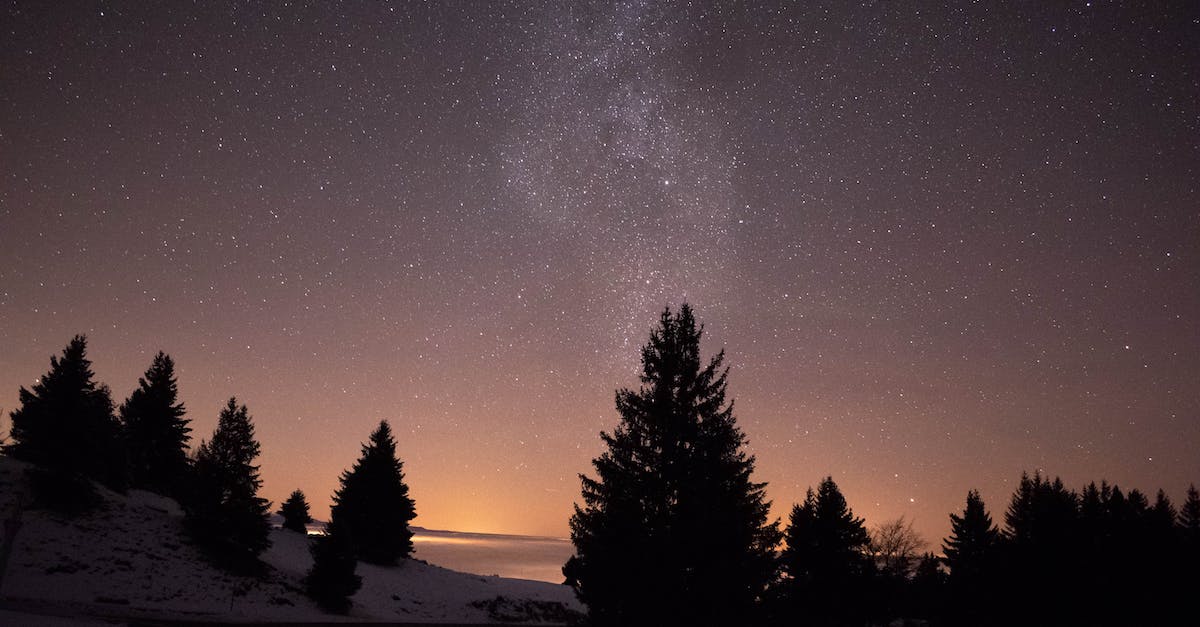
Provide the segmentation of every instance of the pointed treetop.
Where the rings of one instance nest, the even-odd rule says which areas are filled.
[[[270,545],[269,502],[256,494],[262,483],[254,461],[260,454],[261,446],[254,437],[254,428],[245,405],[238,405],[236,399],[231,397],[219,417],[217,427],[210,440],[201,443],[197,450],[194,466],[194,490],[188,510],[190,527],[194,536],[217,556],[245,564],[253,563],[259,554]]]
[[[669,614],[676,624],[703,622],[721,625],[749,606],[774,573],[775,549],[780,537],[777,521],[770,521],[764,484],[751,481],[755,459],[744,450],[745,436],[738,427],[726,394],[727,368],[723,368],[723,352],[703,361],[699,344],[703,331],[686,302],[675,312],[666,307],[641,350],[640,387],[617,389],[615,403],[620,421],[613,430],[600,434],[606,449],[592,461],[595,476],[580,475],[582,501],[571,520],[571,537],[576,550],[563,572],[598,623],[655,622]],[[651,567],[636,566],[650,550],[669,557]]]
[[[817,517],[829,519],[835,518],[850,521],[854,521],[858,524],[862,524],[863,519],[854,517],[845,498],[831,476],[827,476],[819,485],[817,493]]]
[[[978,491],[973,489],[968,492],[965,508],[961,516],[950,513],[952,530],[951,535],[943,541],[943,551],[946,557],[946,563],[951,569],[952,576],[960,580],[976,577],[985,570],[985,562],[990,559],[991,554],[999,539],[999,531],[993,522]]]
[[[160,389],[169,391],[173,394],[177,393],[177,381],[175,375],[175,364],[172,358],[162,351],[158,351],[151,364],[143,377],[139,379],[139,385],[144,389]]]
[[[125,429],[132,485],[164,494],[176,495],[188,472],[186,452],[191,431],[184,406],[178,399],[178,390],[174,372],[174,361],[160,350],[143,377],[139,378],[138,386],[120,407],[120,417]]]
[[[1194,537],[1200,537],[1200,492],[1193,483],[1187,491],[1185,500],[1179,512],[1178,516],[1179,524],[1183,529]]]
[[[61,356],[50,356],[51,369],[29,389],[22,386],[19,390],[20,406],[10,412],[12,442],[5,446],[6,452],[26,461],[71,472],[77,472],[117,488],[123,487],[125,478],[119,426],[114,416],[111,395],[107,386],[97,384],[86,353],[87,338],[77,334],[63,350]]]
[[[378,427],[370,434],[369,439],[372,444],[387,447],[394,450],[396,445],[392,430],[387,420],[381,420]]]
[[[256,490],[263,484],[258,474],[259,466],[252,463],[261,454],[261,445],[255,438],[255,430],[246,406],[238,404],[236,397],[231,397],[219,415],[217,427],[209,441],[201,444],[198,454],[207,454],[219,465],[224,467]]]
[[[389,565],[410,555],[413,549],[408,524],[417,514],[404,479],[401,460],[396,457],[396,443],[390,426],[385,419],[370,435],[368,441],[362,445],[362,454],[349,470],[342,472],[339,487],[334,496],[330,524],[331,533],[344,536],[360,559],[373,563]]]
[[[58,385],[77,386],[81,389],[88,392],[102,388],[93,381],[94,373],[91,368],[92,362],[87,357],[87,339],[85,335],[80,334],[74,336],[67,346],[63,349],[61,357],[51,356],[51,370],[34,384],[34,391],[45,390],[49,387]]]

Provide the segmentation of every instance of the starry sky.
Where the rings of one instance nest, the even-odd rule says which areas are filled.
[[[263,447],[264,495],[277,503],[300,487],[323,518],[337,479],[379,419],[392,421],[422,527],[564,536],[582,472],[603,448],[597,433],[615,427],[614,389],[637,384],[638,351],[663,308],[690,301],[706,328],[704,351],[726,348],[736,412],[778,517],[828,474],[870,525],[905,514],[935,547],[975,487],[999,518],[1023,469],[1059,475],[1071,486],[1102,479],[1179,498],[1200,473],[1200,8],[1189,2],[850,3],[672,2],[124,3],[14,1],[0,6],[0,407],[7,413],[74,333],[87,333],[95,370],[120,403],[160,348],[176,358],[181,394],[198,437],[208,437],[228,396],[247,402]]]

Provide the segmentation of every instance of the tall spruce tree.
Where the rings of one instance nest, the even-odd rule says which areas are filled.
[[[282,528],[302,533],[307,535],[307,524],[314,522],[310,514],[310,510],[304,494],[301,490],[296,489],[281,506],[277,513],[284,518]]]
[[[1193,483],[1188,488],[1184,502],[1178,513],[1178,524],[1186,543],[1192,546],[1193,550],[1200,550],[1200,493]]]
[[[1099,487],[1094,481],[1090,483],[1080,492],[1079,505],[1079,521],[1082,540],[1087,546],[1089,552],[1096,553],[1107,533],[1107,504],[1112,494],[1112,487],[1103,481]]]
[[[1033,478],[1024,473],[1005,515],[1007,537],[1012,541],[1015,551],[1057,557],[1063,556],[1064,549],[1072,543],[1075,535],[1074,526],[1078,517],[1078,495],[1067,489],[1058,477],[1051,481],[1036,472]]]
[[[1005,515],[1006,528],[1004,533],[1006,550],[1005,594],[1022,596],[1028,602],[1023,606],[1009,606],[1010,611],[1036,611],[1035,615],[1018,615],[1018,620],[1049,623],[1064,622],[1079,612],[1069,601],[1084,594],[1084,584],[1079,572],[1083,543],[1079,535],[1079,499],[1076,493],[1066,488],[1060,479],[1049,480],[1036,473],[1033,477],[1023,474]]]
[[[412,554],[412,534],[408,524],[416,515],[415,506],[404,480],[401,461],[396,457],[396,443],[388,421],[382,421],[377,429],[370,434],[369,441],[363,445],[361,455],[352,468],[342,474],[340,487],[334,495],[329,532],[347,542],[358,559],[374,564],[393,565]]]
[[[944,562],[950,570],[948,581],[951,593],[947,598],[947,610],[954,621],[961,624],[984,624],[994,605],[995,585],[999,578],[1001,535],[988,512],[978,490],[969,490],[962,516],[951,513],[951,535],[943,541]]]
[[[786,545],[779,558],[780,569],[786,577],[782,583],[781,594],[785,606],[782,612],[792,620],[799,619],[823,625],[852,624],[861,623],[870,611],[873,600],[864,598],[874,573],[874,565],[870,553],[870,537],[862,518],[855,517],[832,477],[826,477],[815,492],[809,488],[804,503],[793,506],[785,534]]]
[[[119,408],[128,451],[131,486],[173,496],[179,496],[189,470],[187,451],[191,430],[186,419],[184,406],[178,402],[178,391],[172,358],[160,351],[138,383],[138,387]]]
[[[259,477],[259,467],[253,463],[261,451],[260,444],[255,440],[254,427],[245,405],[238,405],[235,398],[230,398],[220,415],[217,427],[210,441],[202,441],[197,450],[194,466],[194,490],[188,504],[189,527],[196,539],[220,561],[233,568],[253,568],[257,563],[257,556],[270,545],[269,501],[257,495],[262,483]]]
[[[1154,530],[1154,534],[1160,536],[1167,536],[1172,533],[1178,513],[1164,490],[1159,489],[1156,495],[1154,504],[1148,514],[1148,520],[1150,525]]]
[[[612,433],[600,433],[607,450],[594,460],[595,478],[581,475],[583,506],[576,505],[570,524],[575,553],[563,568],[565,577],[588,608],[590,617],[598,625],[736,624],[747,621],[773,572],[774,550],[780,538],[777,521],[768,521],[770,503],[765,498],[765,484],[751,481],[755,459],[744,452],[745,437],[736,424],[731,403],[726,400],[727,367],[723,367],[723,350],[702,365],[700,346],[703,329],[698,328],[691,308],[685,303],[676,314],[666,308],[641,353],[642,370],[640,390],[620,389],[615,396],[620,422]]]
[[[971,587],[978,584],[993,565],[1000,535],[990,516],[978,491],[970,490],[967,496],[965,508],[961,516],[951,513],[950,517],[952,526],[951,535],[943,541],[944,562],[950,570],[950,579],[957,586]]]
[[[1178,588],[1192,593],[1200,587],[1200,493],[1194,484],[1189,486],[1184,502],[1179,509],[1177,522],[1181,549],[1177,571]]]
[[[76,335],[63,350],[60,358],[51,357],[51,369],[28,390],[22,386],[19,390],[20,407],[10,412],[12,441],[4,448],[8,454],[56,472],[98,480],[114,488],[123,488],[126,482],[126,463],[120,435],[120,426],[113,414],[113,404],[108,387],[95,382],[90,360],[86,356],[87,342],[85,335]]]
[[[1129,578],[1135,583],[1131,592],[1140,597],[1143,605],[1153,605],[1156,598],[1165,592],[1184,592],[1180,585],[1184,582],[1185,563],[1181,558],[1184,554],[1182,538],[1175,524],[1178,513],[1165,491],[1158,489],[1154,502],[1139,530],[1141,537],[1137,544],[1142,553],[1139,557],[1145,576],[1139,577],[1131,573]]]

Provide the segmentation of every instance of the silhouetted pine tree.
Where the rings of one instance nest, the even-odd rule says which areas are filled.
[[[307,524],[313,521],[310,515],[309,506],[302,491],[296,489],[282,505],[277,513],[284,518],[282,528],[295,531],[307,535]]]
[[[1177,524],[1178,535],[1181,549],[1177,569],[1177,589],[1187,591],[1188,594],[1194,594],[1200,587],[1200,493],[1194,485],[1190,485],[1187,491],[1185,500],[1179,509]]]
[[[875,569],[870,553],[870,538],[861,518],[855,517],[833,479],[827,476],[820,484],[816,493],[808,489],[804,503],[793,507],[785,534],[786,546],[780,556],[780,567],[786,578],[780,583],[784,606],[782,612],[796,619],[822,625],[844,625],[861,624],[873,608],[875,599],[870,598],[871,580]]]
[[[780,538],[777,522],[768,521],[769,502],[765,500],[765,484],[751,481],[755,458],[744,453],[745,437],[736,424],[731,403],[726,401],[727,368],[723,367],[723,350],[703,365],[699,348],[702,335],[689,305],[683,304],[676,315],[666,308],[641,353],[641,389],[620,389],[615,396],[620,422],[612,433],[600,433],[607,450],[594,460],[595,479],[581,474],[583,506],[576,505],[571,525],[575,554],[564,567],[564,575],[588,608],[591,620],[600,625],[737,624],[747,622],[773,573],[775,548]]]
[[[413,548],[409,523],[415,516],[415,505],[404,482],[402,463],[396,456],[396,443],[388,421],[382,421],[363,446],[361,456],[351,469],[342,474],[340,487],[334,496],[331,514],[331,524],[337,533],[342,533],[358,559],[375,564],[392,565],[411,554]]]
[[[1130,501],[1118,486],[1102,481],[1098,488],[1094,482],[1088,484],[1080,493],[1076,534],[1078,551],[1077,566],[1071,580],[1079,584],[1077,588],[1104,598],[1122,597],[1128,602],[1113,605],[1089,604],[1076,604],[1076,612],[1080,623],[1097,625],[1123,623],[1133,619],[1141,610],[1141,602],[1129,602],[1131,594],[1135,594],[1138,583],[1149,575],[1137,563],[1141,558],[1134,547],[1142,541],[1136,528],[1140,524],[1135,515],[1136,506],[1131,508]],[[1134,503],[1144,503],[1144,498],[1136,490],[1131,493]]]
[[[332,529],[332,525],[327,525],[325,532],[311,544],[310,551],[313,558],[313,565],[304,580],[307,594],[324,609],[331,612],[343,614],[347,612],[352,604],[350,598],[361,586],[361,577],[355,574],[357,564],[352,544],[347,536]]]
[[[128,451],[131,486],[173,496],[179,495],[189,472],[189,463],[186,452],[191,432],[183,405],[177,401],[178,393],[173,360],[160,350],[143,377],[139,379],[138,386],[120,407],[120,415]]]
[[[189,528],[198,541],[219,560],[233,568],[252,568],[256,566],[258,555],[270,545],[269,502],[256,494],[262,483],[259,477],[259,467],[253,463],[262,450],[254,435],[254,428],[245,405],[238,406],[235,398],[231,398],[219,416],[218,425],[210,441],[201,441],[195,457],[193,491],[187,507]]]
[[[1184,594],[1187,588],[1181,586],[1179,537],[1174,524],[1175,510],[1165,493],[1159,489],[1153,506],[1142,491],[1135,489],[1124,495],[1119,487],[1102,482],[1100,488],[1091,483],[1082,491],[1079,502],[1079,526],[1077,533],[1081,539],[1077,570],[1072,577],[1087,593],[1103,598],[1122,598],[1121,604],[1082,604],[1077,606],[1078,616],[1077,624],[1098,625],[1167,624],[1174,608],[1157,600]]]
[[[51,357],[51,369],[28,390],[22,386],[19,390],[20,407],[11,412],[11,442],[4,448],[8,454],[66,476],[80,476],[94,479],[120,490],[126,484],[126,463],[120,435],[120,426],[113,414],[113,404],[108,387],[94,382],[91,364],[86,355],[86,336],[76,335],[63,350],[61,358]]]
[[[1162,536],[1171,534],[1175,526],[1175,521],[1178,514],[1171,501],[1163,490],[1159,489],[1156,495],[1155,503],[1150,510],[1148,516],[1150,525],[1155,529],[1155,535]]]
[[[1129,492],[1127,499],[1127,516],[1129,521],[1135,523],[1143,519],[1150,509],[1149,501],[1146,495],[1136,488]]]
[[[1076,521],[1078,498],[1075,493],[1065,488],[1060,478],[1055,478],[1052,482],[1037,473],[1032,479],[1023,474],[1018,488],[1006,513],[1005,520],[1007,526],[1006,534],[1018,549],[1049,550],[1067,545],[1074,534],[1074,525]]]
[[[1200,493],[1194,484],[1189,486],[1184,503],[1178,514],[1178,524],[1185,541],[1194,549],[1200,549]]]
[[[1144,604],[1155,605],[1155,598],[1164,592],[1173,593],[1172,598],[1176,598],[1185,590],[1179,586],[1183,580],[1185,563],[1181,558],[1183,554],[1181,534],[1175,524],[1177,512],[1164,491],[1160,489],[1157,493],[1154,504],[1147,513],[1145,522],[1142,528],[1143,540],[1140,544],[1145,552],[1146,576],[1141,579],[1141,594]]]
[[[950,571],[950,579],[958,585],[963,585],[980,580],[989,569],[999,542],[999,532],[987,511],[978,491],[972,489],[967,496],[965,508],[961,516],[950,514],[952,528],[951,534],[943,543],[945,562]]]
[[[950,570],[948,581],[950,588],[948,611],[957,623],[980,623],[994,605],[992,591],[998,572],[997,552],[1000,547],[1000,534],[987,511],[978,491],[969,490],[962,516],[950,514],[952,528],[950,536],[943,541],[944,562]]]
[[[1080,530],[1089,546],[1088,550],[1093,551],[1102,543],[1107,532],[1107,505],[1112,493],[1112,487],[1103,481],[1099,487],[1093,482],[1089,483],[1080,493],[1079,504],[1079,514]]]
[[[1005,516],[1006,526],[1005,534],[1008,553],[1006,580],[1008,595],[1020,595],[1027,602],[1021,606],[1010,606],[1008,610],[1037,613],[1033,616],[1022,614],[1017,617],[1025,621],[1066,622],[1077,613],[1070,601],[1084,594],[1079,575],[1080,539],[1077,534],[1078,526],[1078,495],[1064,487],[1060,479],[1049,481],[1037,473],[1032,479],[1024,473]]]

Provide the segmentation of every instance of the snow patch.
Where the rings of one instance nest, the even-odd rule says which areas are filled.
[[[101,489],[102,507],[73,519],[49,511],[29,509],[14,496],[22,491],[25,465],[0,455],[0,516],[20,521],[12,540],[7,570],[0,574],[0,603],[6,610],[25,603],[33,614],[55,613],[81,617],[117,617],[236,621],[336,621],[345,619],[325,614],[303,594],[303,578],[311,565],[308,536],[282,529],[272,531],[272,546],[260,558],[269,567],[261,579],[229,574],[211,565],[184,532],[182,512],[175,500],[140,490],[124,495]],[[412,559],[392,568],[359,563],[363,586],[354,597],[349,620],[461,623],[502,621],[546,624],[563,623],[584,612],[569,587],[550,583],[462,573]]]

